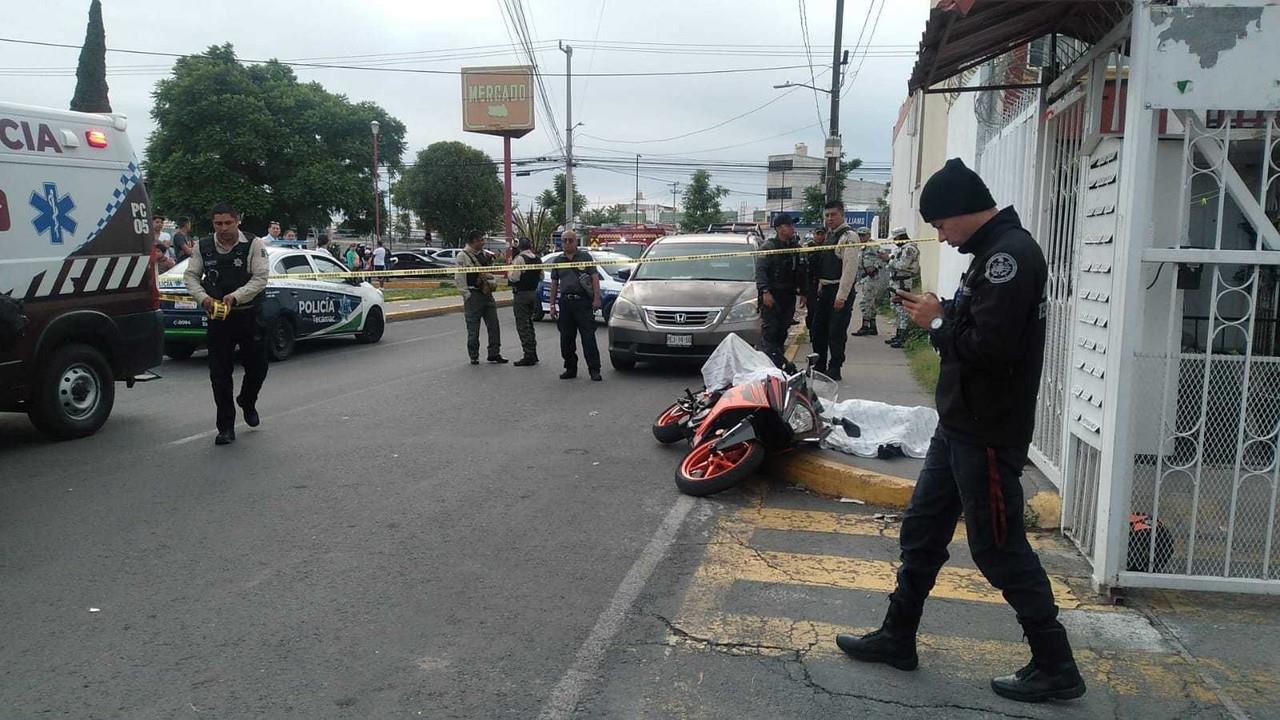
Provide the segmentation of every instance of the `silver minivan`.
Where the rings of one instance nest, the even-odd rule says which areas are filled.
[[[609,352],[613,368],[620,370],[630,369],[639,361],[660,361],[678,359],[706,359],[729,333],[735,333],[753,345],[760,345],[761,333],[753,255],[724,256],[756,249],[755,243],[748,236],[724,234],[692,234],[663,237],[654,242],[645,253],[641,263],[628,279],[613,307],[608,326]],[[690,260],[652,262],[663,258],[711,255]]]

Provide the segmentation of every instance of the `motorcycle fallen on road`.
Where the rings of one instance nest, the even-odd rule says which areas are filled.
[[[683,440],[688,441],[693,439],[698,428],[721,396],[721,391],[704,389],[698,392],[686,389],[685,394],[665,409],[655,420],[652,426],[652,432],[656,440],[664,444],[672,444]]]
[[[818,355],[809,355],[807,369],[788,375],[770,375],[732,386],[722,391],[705,412],[696,415],[697,402],[680,409],[687,414],[687,426],[693,433],[692,446],[675,470],[675,482],[681,492],[695,496],[705,496],[732,488],[755,473],[768,455],[788,452],[802,445],[818,445],[833,428],[822,416],[823,402],[835,403],[839,384],[812,368]],[[862,434],[855,423],[841,418],[840,427],[852,438]]]

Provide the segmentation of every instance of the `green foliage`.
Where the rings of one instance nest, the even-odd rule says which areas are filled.
[[[708,226],[721,222],[723,213],[719,199],[728,195],[729,190],[717,185],[712,187],[709,173],[705,170],[696,170],[683,194],[684,211],[680,226],[684,232],[704,231]]]
[[[373,102],[352,103],[344,96],[328,92],[317,83],[300,83],[290,68],[275,62],[246,66],[238,62],[230,43],[176,61],[171,76],[156,83],[152,116],[158,125],[147,147],[146,179],[153,202],[170,215],[191,214],[201,231],[209,231],[208,211],[216,202],[227,201],[239,210],[248,231],[263,232],[268,221],[277,220],[287,227],[328,226],[333,215],[345,216],[344,227],[365,231],[373,225],[372,150],[371,120],[380,122],[379,162],[398,169],[405,147],[405,126]]]
[[[105,62],[105,33],[100,0],[92,0],[90,7],[85,39],[80,54],[76,73],[77,83],[69,108],[74,111],[96,113],[111,113],[112,109],[109,101]]]
[[[537,202],[539,206],[547,209],[556,225],[564,225],[567,210],[566,177],[564,173],[559,173],[554,177],[553,188],[544,190],[538,197]],[[575,215],[581,216],[588,203],[587,198],[577,191],[577,184],[575,180],[574,184],[574,203]]]
[[[801,213],[802,221],[809,224],[821,224],[823,208],[825,204],[826,170],[824,169],[821,180],[818,184],[807,187],[804,191],[804,208]],[[837,194],[842,198],[849,173],[862,165],[862,161],[857,158],[845,161],[842,156],[837,173]]]
[[[414,210],[424,227],[441,232],[448,246],[460,247],[470,230],[490,231],[500,226],[504,205],[503,188],[497,174],[497,167],[493,160],[482,151],[457,141],[444,141],[434,143],[418,153],[415,163],[407,169],[392,189],[396,205]]]
[[[535,252],[540,255],[550,251],[552,235],[556,225],[552,220],[550,212],[546,207],[537,206],[529,208],[526,212],[516,212],[513,216],[516,237],[530,240]]]
[[[617,204],[600,208],[594,208],[578,214],[581,222],[587,225],[593,226],[610,225],[622,223],[629,207],[625,204]]]

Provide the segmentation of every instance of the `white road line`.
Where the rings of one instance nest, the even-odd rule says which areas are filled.
[[[369,390],[404,381],[404,377],[388,380],[383,382],[365,386],[359,389],[336,395],[308,404],[263,417],[264,421],[283,417],[316,407],[325,403],[365,393]],[[205,438],[212,437],[218,433],[216,429],[188,436],[166,443],[167,447],[179,446]],[[381,347],[389,347],[395,345],[417,342],[462,332],[461,330],[455,330],[389,343]],[[238,423],[237,428],[242,430],[247,427],[242,423]]]
[[[674,541],[686,516],[695,503],[694,497],[681,495],[671,508],[644,550],[625,576],[606,609],[600,614],[593,629],[576,654],[574,662],[552,691],[539,716],[539,720],[553,720],[572,717],[583,690],[594,677],[612,640],[620,630],[632,606],[658,564],[666,555]]]

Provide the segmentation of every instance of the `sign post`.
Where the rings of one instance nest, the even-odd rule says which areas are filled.
[[[502,136],[504,140],[504,225],[508,244],[513,240],[512,216],[511,139],[522,137],[534,129],[533,70],[531,66],[463,67],[462,76],[463,131]]]

